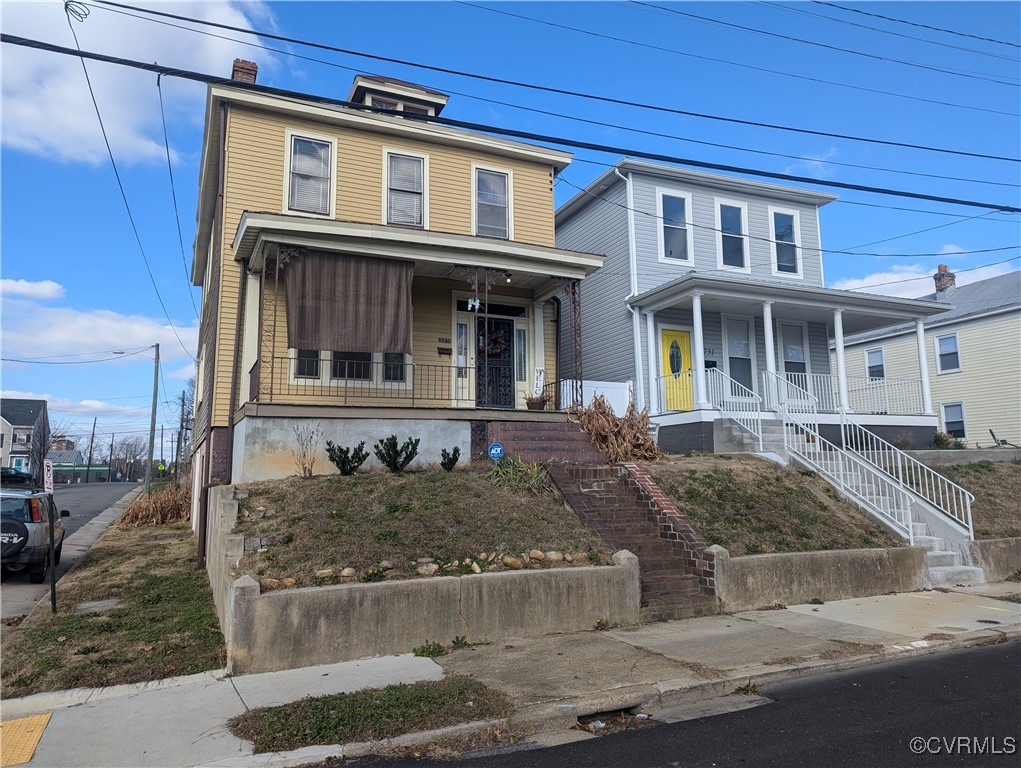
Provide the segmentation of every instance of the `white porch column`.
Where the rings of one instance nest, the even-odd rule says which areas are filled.
[[[533,389],[543,386],[546,382],[545,371],[546,364],[545,359],[544,330],[544,301],[535,301],[533,305],[532,342],[532,352],[535,369],[543,369],[544,374],[541,384],[533,370]],[[534,390],[532,394],[539,395],[539,391]]]
[[[924,321],[918,318],[915,322],[919,366],[922,389],[923,411],[925,415],[934,415],[928,369],[927,356],[927,346],[925,342],[924,327]]]
[[[656,338],[654,313],[645,313],[647,330],[647,339],[649,382],[650,389],[649,410],[650,414],[657,414],[661,412],[659,401],[659,385],[657,379],[657,371]]]
[[[693,293],[692,298],[692,305],[694,340],[694,348],[693,352],[694,360],[695,394],[695,401],[694,405],[695,409],[708,408],[706,373],[704,357],[704,343],[700,293]]]
[[[840,408],[843,413],[850,410],[849,403],[844,344],[842,321],[842,310],[834,310],[833,314],[838,384]]]
[[[769,374],[768,378],[767,391],[763,393],[767,397],[769,406],[775,405],[778,401],[775,377],[776,371],[775,342],[773,331],[772,302],[767,301],[762,304],[763,327],[765,348],[766,369]]]

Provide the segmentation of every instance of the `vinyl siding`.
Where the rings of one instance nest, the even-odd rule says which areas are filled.
[[[991,445],[990,428],[999,438],[1021,445],[1021,367],[1018,363],[1018,351],[1021,347],[1021,314],[1016,310],[988,317],[925,329],[926,352],[933,406],[942,423],[941,403],[964,402],[966,438],[971,448],[977,443],[984,447]],[[844,347],[848,376],[866,376],[865,349],[883,347],[886,378],[919,379],[916,337],[914,331],[894,337],[869,341]],[[959,372],[937,374],[934,338],[957,332],[961,368]]]
[[[604,194],[605,201],[597,201],[557,229],[557,247],[598,253],[606,256],[603,266],[580,283],[581,310],[583,318],[581,341],[582,351],[582,370],[585,379],[622,382],[634,378],[635,372],[631,313],[625,304],[630,292],[628,240],[625,184],[617,183]],[[574,364],[573,343],[573,319],[570,304],[562,294],[561,327],[561,370],[564,378],[572,377]]]
[[[753,195],[737,195],[731,191],[719,192],[708,186],[685,185],[643,174],[633,174],[635,221],[639,282],[638,291],[642,293],[679,277],[690,271],[719,271],[716,214],[717,198],[746,203],[747,207],[746,227],[749,237],[746,243],[751,262],[750,278],[766,278],[772,280],[788,280],[800,285],[823,286],[816,207]],[[659,229],[662,221],[657,217],[657,189],[691,195],[690,221],[693,226],[692,233],[694,256],[691,262],[665,263],[659,261]],[[774,275],[772,269],[770,206],[799,212],[800,240],[799,256],[802,262],[803,279]]]

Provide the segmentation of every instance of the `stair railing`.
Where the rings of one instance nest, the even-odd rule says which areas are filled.
[[[853,452],[897,481],[910,493],[931,505],[966,531],[968,540],[973,540],[973,528],[971,512],[971,504],[974,499],[973,494],[855,422],[845,413],[841,413],[841,439],[844,449]]]
[[[763,451],[761,416],[762,398],[753,391],[730,377],[718,368],[706,370],[708,400],[711,406],[720,411],[723,416],[736,422],[741,428],[750,433],[756,438],[759,452]]]
[[[777,400],[770,407],[782,415],[785,449],[811,468],[818,472],[873,515],[883,520],[913,545],[914,541],[910,498],[903,485],[863,458],[828,441],[819,433],[815,397],[786,378],[769,372],[763,372],[764,391],[776,393]]]

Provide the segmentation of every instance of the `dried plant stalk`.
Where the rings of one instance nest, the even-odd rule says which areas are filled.
[[[649,431],[649,416],[646,408],[639,412],[630,402],[623,418],[616,416],[607,400],[601,395],[597,395],[587,408],[577,409],[576,413],[579,423],[590,436],[593,443],[601,450],[605,452],[610,463],[618,463],[642,461],[654,461],[660,459],[663,455]]]
[[[190,519],[191,499],[190,490],[184,486],[175,486],[147,495],[142,495],[132,501],[116,524],[125,527],[134,527],[164,525],[186,522]]]

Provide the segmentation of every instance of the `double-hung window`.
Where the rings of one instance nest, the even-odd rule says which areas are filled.
[[[945,403],[941,404],[942,416],[943,424],[945,433],[957,439],[962,439],[966,437],[965,421],[963,403],[959,402],[953,403]]]
[[[475,210],[476,220],[475,231],[476,235],[507,239],[511,238],[510,225],[510,178],[508,173],[479,168],[475,168]]]
[[[878,379],[884,379],[885,375],[884,352],[882,347],[871,349],[865,351],[866,356],[867,374],[869,378]]]
[[[742,204],[719,202],[717,211],[718,231],[719,264],[721,268],[727,268],[738,269],[747,271],[749,268],[746,229],[746,207]]]
[[[746,319],[736,318],[727,318],[725,324],[727,360],[727,372],[730,377],[749,390],[754,390],[753,351],[750,322]]]
[[[325,215],[330,215],[332,210],[332,175],[334,146],[333,142],[295,135],[290,135],[289,170],[287,205],[288,210]]]
[[[331,356],[331,378],[336,379],[361,380],[372,380],[372,352],[352,352],[332,351]]]
[[[296,356],[295,378],[304,379],[318,379],[320,375],[320,359],[319,350],[311,349],[298,349]]]
[[[941,374],[944,373],[957,371],[961,370],[957,333],[943,336],[939,336],[935,339],[937,359],[937,372]]]
[[[661,260],[680,261],[691,261],[691,229],[688,223],[690,216],[691,203],[690,196],[659,192],[659,215],[661,219],[660,244],[660,254]]]
[[[774,274],[791,275],[801,275],[801,268],[799,256],[799,241],[798,237],[799,223],[797,212],[769,208],[772,233],[771,243],[773,255],[773,262]]]
[[[416,227],[425,227],[425,214],[424,195],[425,183],[424,158],[393,153],[387,155],[387,181],[388,189],[386,223]]]

